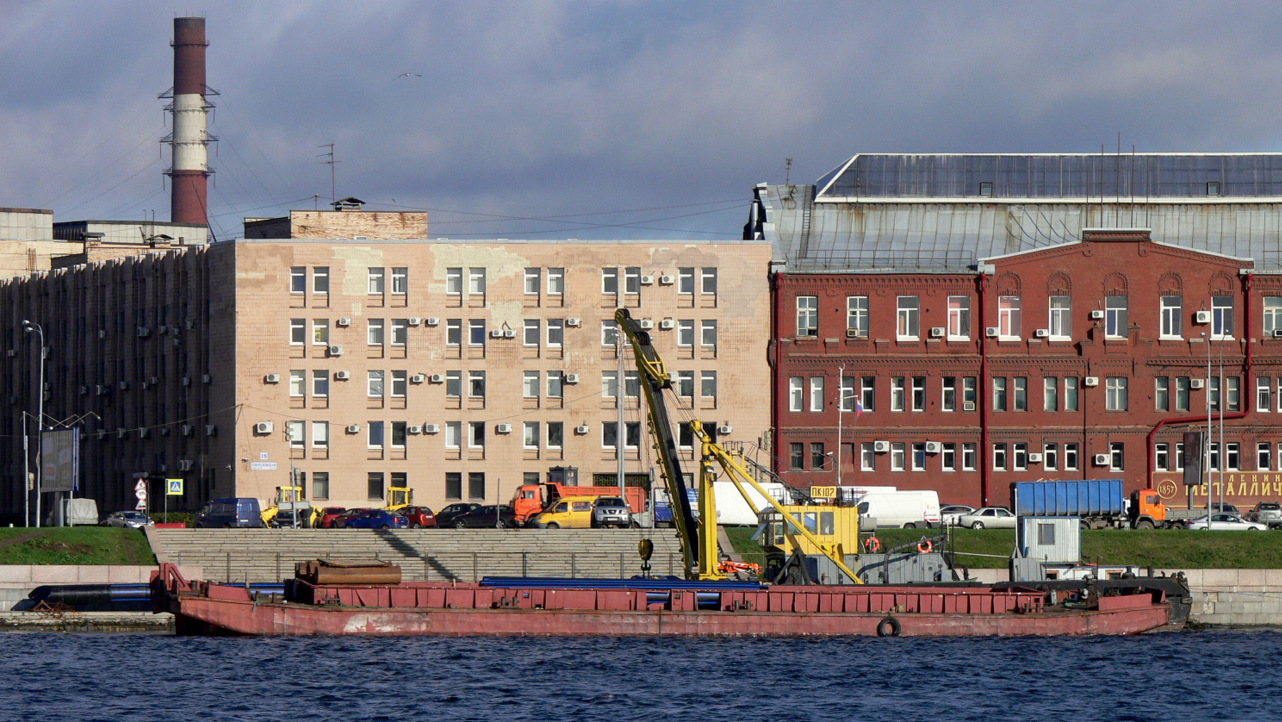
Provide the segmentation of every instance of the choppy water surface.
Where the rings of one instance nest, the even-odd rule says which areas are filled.
[[[0,719],[192,719],[279,720],[300,719],[405,720],[423,718],[492,720],[664,719],[924,719],[1278,719],[1282,712],[1276,673],[1282,666],[1282,633],[1226,631],[1158,635],[1134,638],[909,640],[905,639],[744,640],[399,638],[215,639],[148,635],[0,634]]]

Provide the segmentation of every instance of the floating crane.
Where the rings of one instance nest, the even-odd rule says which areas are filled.
[[[617,309],[615,316],[619,331],[624,334],[634,352],[635,362],[649,413],[648,424],[659,460],[661,474],[675,509],[673,517],[681,542],[685,575],[688,579],[711,580],[723,579],[727,576],[720,568],[717,541],[716,505],[713,483],[719,466],[756,514],[767,511],[767,515],[781,520],[788,547],[798,554],[806,550],[824,554],[854,583],[863,583],[844,563],[845,553],[856,553],[857,549],[846,549],[841,536],[830,533],[817,536],[793,513],[800,508],[782,505],[751,476],[740,457],[723,448],[698,420],[689,421],[693,436],[701,446],[698,479],[698,519],[691,507],[676,441],[673,435],[663,391],[671,388],[671,377],[651,342],[650,336],[631,316],[627,309]],[[743,483],[750,485],[773,507],[772,511],[758,509]],[[857,508],[828,507],[832,511],[853,517],[853,539],[858,540]],[[818,536],[827,536],[831,541],[821,540]]]

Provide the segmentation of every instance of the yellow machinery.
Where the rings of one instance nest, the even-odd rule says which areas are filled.
[[[698,520],[691,508],[680,463],[676,440],[673,436],[662,390],[671,388],[671,377],[650,341],[649,334],[641,328],[626,309],[617,309],[615,317],[618,327],[632,347],[649,413],[649,428],[654,440],[662,474],[673,505],[673,519],[682,543],[685,576],[690,579],[711,580],[724,579],[726,575],[719,568],[714,483],[718,465],[755,512],[760,513],[744,486],[745,481],[773,506],[773,513],[787,525],[783,537],[791,538],[793,551],[825,554],[850,579],[862,583],[844,563],[844,553],[858,550],[858,511],[840,507],[786,507],[774,499],[747,471],[742,460],[719,446],[698,420],[690,421],[691,430],[701,447],[698,480]],[[805,512],[834,513],[832,532],[824,535],[823,516],[815,516],[815,531],[808,530]],[[793,510],[800,510],[803,516],[799,519]]]
[[[384,509],[391,511],[397,511],[413,504],[413,489],[406,487],[388,487],[388,502]]]
[[[299,486],[276,487],[276,493],[272,503],[260,513],[264,526],[281,525],[279,520],[281,513],[285,514],[288,521],[287,526],[299,525],[307,527],[314,526],[314,517],[316,512],[308,501],[303,498],[303,489]]]

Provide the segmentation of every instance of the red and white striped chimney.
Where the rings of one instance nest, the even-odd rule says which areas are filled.
[[[211,106],[206,100],[206,57],[205,19],[198,17],[174,18],[174,83],[172,93],[172,133],[169,139],[172,163],[167,173],[171,178],[171,222],[207,225],[207,180],[210,173],[207,149],[211,137],[207,131],[207,113]]]

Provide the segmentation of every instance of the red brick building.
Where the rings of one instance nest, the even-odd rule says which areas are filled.
[[[1174,506],[1188,503],[1181,462],[1184,432],[1205,430],[1209,402],[1216,428],[1209,454],[1212,493],[1240,506],[1282,496],[1282,397],[1282,289],[1276,180],[1282,180],[1282,163],[1276,155],[1161,155],[1130,158],[1087,156],[855,156],[812,187],[759,186],[747,235],[772,240],[776,252],[772,272],[773,457],[775,472],[793,485],[879,485],[938,490],[943,503],[1005,504],[1011,482],[1035,479],[1124,478],[1128,489],[1153,486]],[[1207,486],[1191,486],[1193,505],[1205,504]]]

